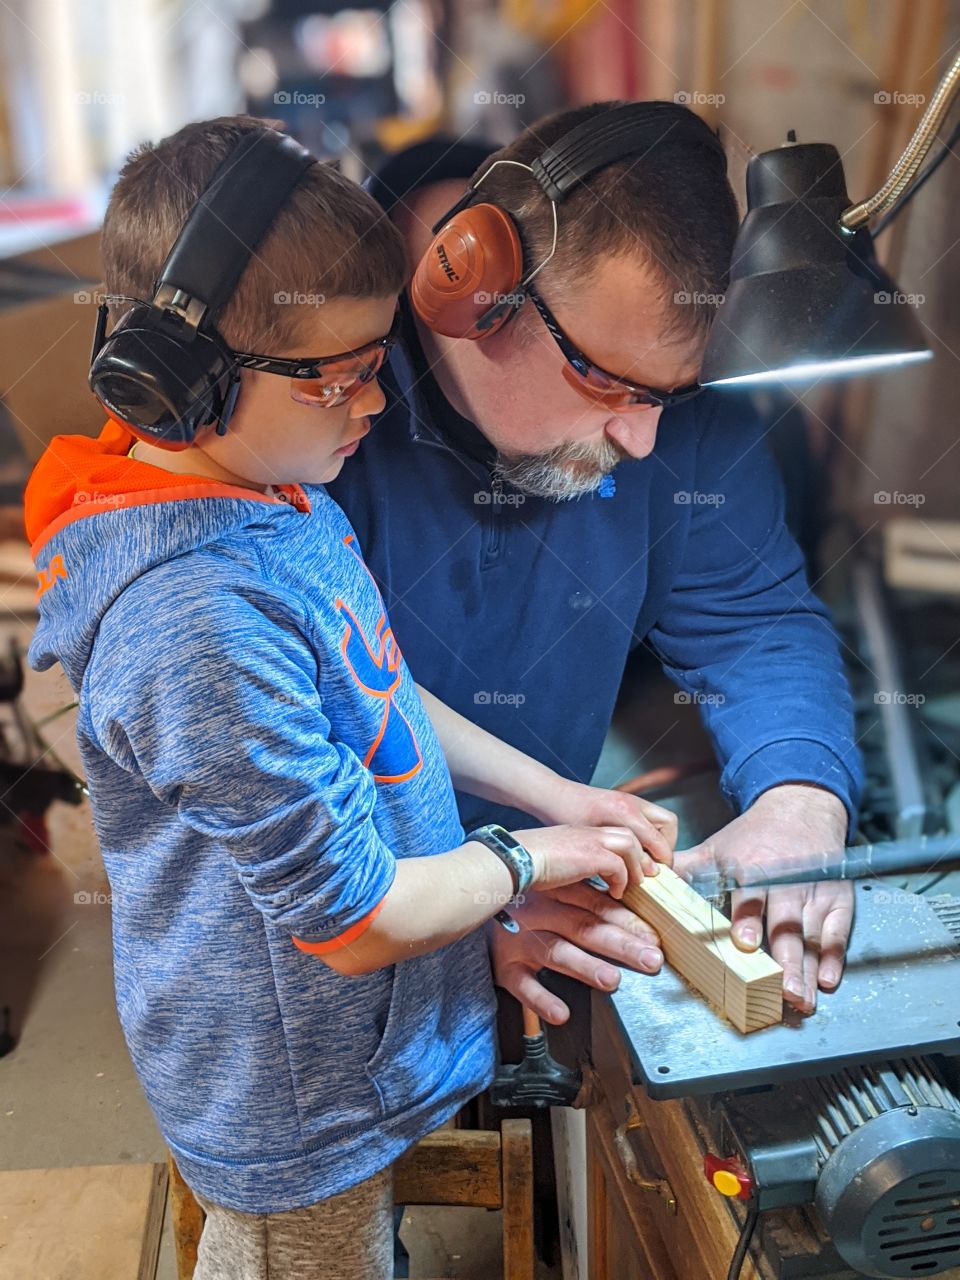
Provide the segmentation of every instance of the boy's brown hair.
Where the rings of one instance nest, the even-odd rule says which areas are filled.
[[[373,197],[327,162],[310,165],[249,260],[232,295],[215,322],[229,347],[276,356],[301,345],[306,320],[321,299],[386,297],[401,291],[407,276],[404,240]],[[276,126],[272,121],[236,116],[189,124],[157,144],[143,144],[128,157],[113,189],[104,220],[101,242],[106,292],[150,300],[160,270],[189,214],[220,164],[249,132]],[[114,320],[127,309],[124,304],[113,304]]]

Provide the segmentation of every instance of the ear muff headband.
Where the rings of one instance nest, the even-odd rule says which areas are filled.
[[[215,423],[222,435],[236,402],[240,379],[233,357],[215,326],[216,317],[231,296],[248,261],[314,157],[291,138],[268,128],[248,134],[221,163],[190,213],[161,270],[151,302],[138,299],[106,338],[107,303],[100,306],[88,385],[111,416],[123,422],[138,437],[176,450],[190,446],[201,428]]]
[[[434,226],[434,237],[419,262],[410,283],[411,303],[430,329],[447,336],[479,340],[501,328],[524,302],[526,285],[546,263],[556,250],[557,207],[576,186],[601,169],[630,156],[643,156],[661,143],[679,143],[704,146],[726,170],[724,149],[708,125],[685,106],[668,102],[627,103],[577,125],[528,165],[512,161],[495,161]],[[520,227],[508,211],[482,200],[481,183],[498,163],[512,163],[528,170],[554,208],[554,243],[549,255],[524,277]]]

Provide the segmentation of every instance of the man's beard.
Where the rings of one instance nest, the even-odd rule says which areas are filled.
[[[620,461],[629,455],[610,440],[605,439],[598,443],[581,442],[562,445],[538,454],[498,454],[494,474],[522,492],[558,502],[575,498],[598,489],[604,477],[610,473]]]

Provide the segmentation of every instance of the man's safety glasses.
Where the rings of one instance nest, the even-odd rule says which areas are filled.
[[[674,390],[666,390],[634,383],[611,373],[594,364],[567,336],[538,292],[528,283],[526,291],[565,358],[562,374],[566,381],[587,400],[617,413],[636,411],[654,407],[667,407],[691,399],[705,389],[699,382]]]
[[[232,354],[238,366],[291,379],[290,394],[293,401],[310,406],[328,408],[344,404],[355,398],[380,370],[390,349],[396,343],[400,326],[400,313],[398,309],[387,334],[357,349],[313,359],[283,359],[236,351]]]

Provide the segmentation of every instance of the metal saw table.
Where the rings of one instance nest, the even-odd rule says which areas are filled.
[[[868,881],[856,885],[856,917],[843,980],[835,993],[819,996],[816,1013],[808,1018],[789,1013],[784,1023],[743,1036],[723,1020],[667,965],[655,977],[624,970],[618,990],[610,998],[635,1066],[634,1083],[643,1085],[653,1099],[668,1099],[756,1087],[833,1071],[849,1065],[915,1054],[960,1055],[960,899],[922,897]]]

